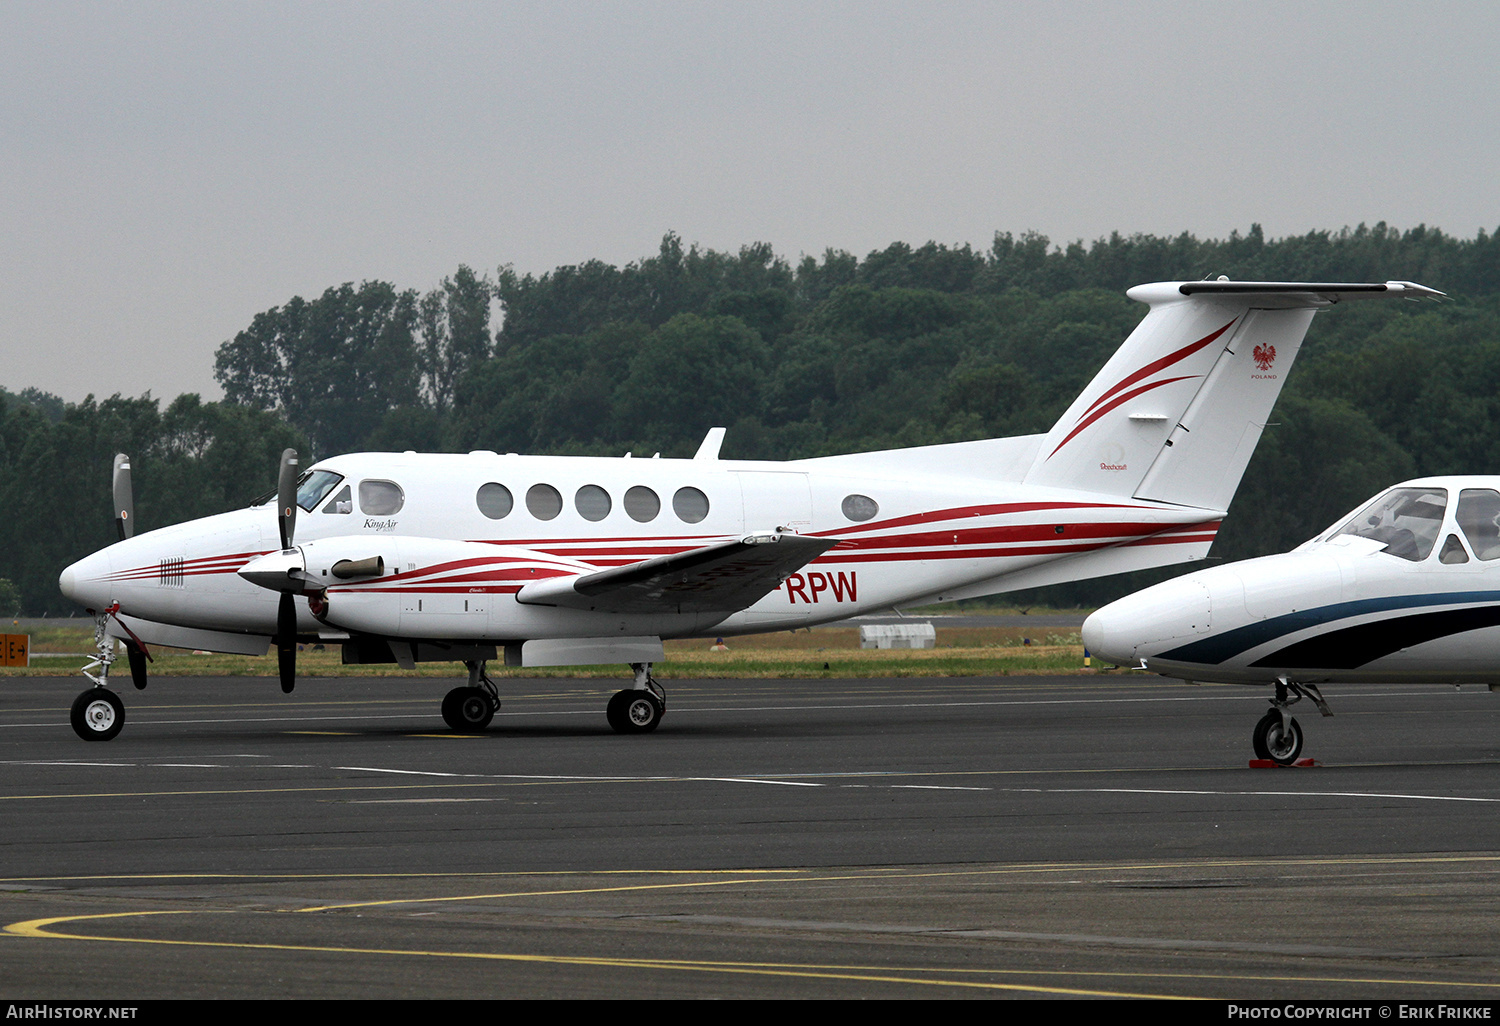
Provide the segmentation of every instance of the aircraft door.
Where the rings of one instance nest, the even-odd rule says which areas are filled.
[[[739,471],[734,473],[740,482],[745,531],[767,531],[779,527],[795,533],[804,533],[811,529],[812,520],[810,487],[807,474],[799,472],[777,472]]]

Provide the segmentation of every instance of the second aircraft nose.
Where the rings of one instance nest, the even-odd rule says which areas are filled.
[[[1091,655],[1116,664],[1126,664],[1134,661],[1134,642],[1130,639],[1129,632],[1123,629],[1124,619],[1115,608],[1119,602],[1101,608],[1086,618],[1082,628],[1082,636],[1085,647]]]
[[[1090,652],[1112,662],[1126,664],[1158,651],[1168,642],[1173,644],[1208,632],[1213,624],[1209,582],[1201,575],[1193,574],[1153,586],[1115,601],[1099,609],[1086,620],[1083,629],[1083,639]]]

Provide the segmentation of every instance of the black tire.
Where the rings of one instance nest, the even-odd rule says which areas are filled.
[[[1270,757],[1265,740],[1265,734],[1269,727],[1269,721],[1278,717],[1277,713],[1273,710],[1264,715],[1261,720],[1257,722],[1252,732],[1252,746],[1256,758],[1269,761]]]
[[[1288,718],[1284,732],[1281,715],[1273,709],[1257,723],[1252,738],[1254,750],[1259,758],[1273,761],[1281,765],[1292,765],[1297,761],[1303,746],[1303,736],[1300,726],[1295,718]]]
[[[496,712],[496,704],[487,692],[478,687],[459,687],[450,691],[442,701],[442,715],[448,726],[457,732],[470,733],[482,732],[489,726]]]
[[[611,727],[617,732],[636,734],[653,732],[660,723],[664,710],[662,703],[655,695],[648,691],[636,689],[628,689],[617,693],[611,698],[606,710],[606,717]]]
[[[627,729],[624,721],[623,710],[623,703],[629,697],[630,691],[620,691],[611,696],[606,706],[606,718],[610,727],[617,732],[624,733]]]
[[[125,710],[122,701],[110,689],[95,687],[82,692],[72,704],[70,718],[75,733],[84,741],[109,741],[118,735],[124,724]]]

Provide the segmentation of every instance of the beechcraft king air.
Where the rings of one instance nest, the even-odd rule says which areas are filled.
[[[1324,715],[1332,715],[1318,685],[1331,682],[1500,683],[1500,477],[1428,477],[1395,485],[1293,551],[1202,570],[1137,592],[1097,610],[1084,624],[1084,639],[1091,651],[1108,660],[1194,681],[1274,685],[1272,707],[1255,726],[1251,742],[1258,757],[1286,765],[1296,762],[1303,745],[1302,729],[1287,708],[1307,696]]]
[[[116,518],[122,540],[63,570],[60,587],[95,615],[98,658],[83,670],[95,683],[73,703],[73,728],[84,739],[107,740],[123,725],[124,706],[106,684],[117,637],[126,649],[136,687],[145,687],[149,645],[261,654],[276,646],[283,690],[293,689],[297,642],[340,643],[345,663],[463,661],[470,680],[443,699],[443,718],[456,731],[484,730],[500,703],[486,669],[489,659],[520,667],[629,663],[635,682],[608,701],[607,722],[621,733],[652,731],[663,716],[666,695],[650,673],[666,639],[794,629],[906,604],[959,599],[1200,559],[1206,555],[1315,312],[1347,299],[1439,295],[1415,283],[1327,284],[1235,282],[1220,280],[1138,286],[1127,294],[1149,306],[1146,316],[1050,431],[1044,434],[781,462],[719,460],[723,429],[713,428],[693,459],[365,453],[330,457],[299,471],[295,452],[283,454],[276,501],[130,537],[129,461],[116,458]]]

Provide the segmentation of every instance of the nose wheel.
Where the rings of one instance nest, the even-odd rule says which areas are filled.
[[[104,687],[95,687],[82,692],[74,701],[71,708],[71,724],[76,734],[85,741],[109,741],[119,734],[124,724],[125,712],[123,703],[115,693]]]
[[[1303,733],[1296,719],[1287,715],[1284,724],[1281,710],[1272,709],[1256,724],[1252,737],[1253,748],[1258,758],[1273,761],[1281,765],[1293,765],[1299,757],[1303,746]]]
[[[1283,766],[1290,766],[1297,763],[1303,749],[1303,734],[1300,725],[1288,712],[1289,707],[1305,697],[1312,701],[1323,716],[1331,716],[1332,712],[1316,685],[1296,682],[1280,676],[1275,685],[1275,696],[1271,702],[1272,707],[1257,723],[1252,734],[1252,746],[1258,759],[1270,761]]]

